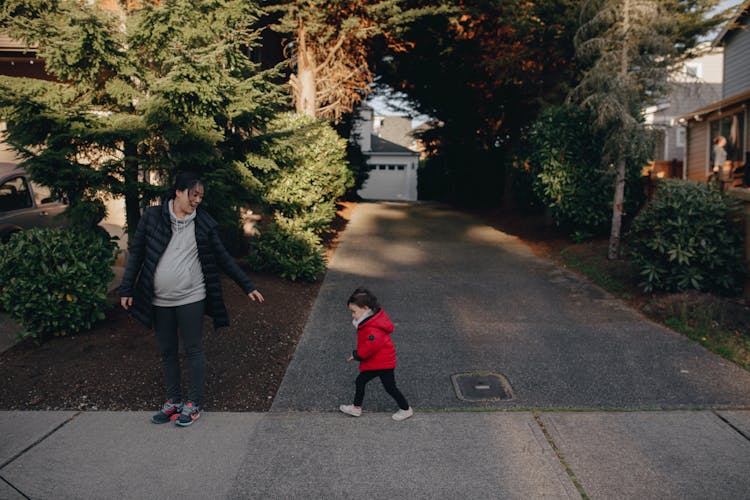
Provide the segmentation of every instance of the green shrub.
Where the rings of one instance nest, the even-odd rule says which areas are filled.
[[[630,251],[643,279],[640,285],[645,291],[661,290],[673,292],[692,289],[714,293],[730,295],[741,292],[745,275],[745,266],[743,252],[743,230],[738,218],[739,214],[736,201],[717,190],[701,183],[672,180],[663,180],[657,186],[657,197],[635,218],[630,237]]]
[[[267,139],[256,153],[249,154],[244,163],[247,168],[249,182],[253,185],[265,212],[273,216],[274,222],[265,227],[253,243],[249,260],[255,269],[269,271],[291,280],[315,281],[325,270],[326,260],[319,236],[328,229],[336,214],[336,203],[354,184],[354,176],[346,159],[347,142],[324,120],[292,113],[285,113],[276,117],[267,127]]]
[[[346,159],[347,141],[339,136],[327,122],[303,115],[287,113],[281,115],[270,124],[269,129],[277,138],[264,154],[272,160],[273,165],[256,174],[261,183],[261,199],[272,211],[285,217],[300,220],[305,228],[320,234],[335,217],[335,203],[354,183],[354,178]]]
[[[585,110],[569,107],[559,106],[547,108],[531,127],[527,147],[528,173],[531,177],[534,193],[548,207],[555,223],[573,233],[597,235],[607,233],[611,222],[615,174],[614,168],[604,159],[604,132],[593,126],[594,120]],[[640,160],[633,159],[627,163],[625,213],[634,213],[643,196],[640,186]]]
[[[42,340],[46,337],[68,335],[91,327],[94,322],[104,318],[104,311],[109,306],[106,295],[108,285],[113,277],[112,268],[117,252],[117,245],[106,233],[98,231],[87,231],[53,228],[29,230],[15,234],[8,243],[0,246],[0,303],[20,324],[25,331],[24,336]]]
[[[539,196],[535,190],[535,180],[532,174],[531,167],[527,161],[516,160],[511,163],[509,173],[511,200],[514,207],[525,213],[543,213],[546,208],[546,204]]]
[[[305,228],[301,221],[277,216],[275,222],[267,226],[253,242],[253,251],[248,258],[250,265],[256,270],[272,272],[292,281],[300,280],[311,282],[317,280],[326,269],[326,260],[325,253],[318,236],[310,230]]]

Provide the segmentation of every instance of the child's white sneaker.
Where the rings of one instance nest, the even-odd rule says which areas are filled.
[[[356,407],[352,405],[341,405],[339,408],[341,412],[342,412],[349,415],[354,417],[358,417],[361,416],[362,411],[360,407]]]
[[[396,413],[392,415],[393,420],[398,421],[402,421],[409,418],[413,416],[413,410],[410,406],[407,410],[399,409]]]

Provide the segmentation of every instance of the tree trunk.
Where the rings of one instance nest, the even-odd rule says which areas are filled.
[[[124,155],[125,155],[123,172],[124,182],[123,192],[124,193],[127,231],[129,237],[134,234],[141,217],[140,208],[140,199],[138,187],[138,166],[136,144],[130,142],[126,142],[124,148]]]
[[[304,26],[301,25],[298,31],[298,44],[296,86],[294,89],[294,96],[296,111],[298,113],[310,116],[316,116],[317,111],[316,88],[316,73],[315,75],[316,62],[313,49],[307,42]]]
[[[619,259],[620,247],[622,215],[624,196],[626,165],[626,160],[623,146],[618,148],[615,191],[613,202],[613,210],[610,237],[608,251],[608,259],[613,260]],[[622,47],[620,65],[620,77],[624,79],[627,77],[629,62],[628,51],[629,47],[630,25],[630,12],[631,0],[624,0],[623,5],[622,42]]]
[[[626,168],[626,162],[622,154],[620,158],[617,162],[615,191],[614,196],[611,229],[608,252],[608,259],[613,260],[619,258],[621,225],[624,199],[624,195]]]

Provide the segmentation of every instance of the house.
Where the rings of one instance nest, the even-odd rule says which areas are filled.
[[[750,106],[750,19],[750,1],[745,1],[740,5],[734,18],[718,36],[715,45],[723,48],[722,94],[720,99],[683,115],[682,119],[686,124],[687,129],[686,160],[683,170],[683,178],[690,180],[705,181],[711,175],[714,157],[713,150],[714,141],[720,137],[725,137],[726,161],[721,173],[722,177],[733,185],[747,185],[747,180],[744,175],[744,167],[750,159],[748,144],[748,106]]]
[[[28,48],[24,43],[14,40],[0,32],[0,75],[35,78],[42,79],[49,79],[49,76],[45,73],[43,62],[36,57],[36,50],[33,48]],[[12,149],[0,139],[0,163],[17,163],[18,159]],[[0,134],[5,130],[5,122],[0,120]]]
[[[750,0],[745,0],[738,8],[734,17],[716,38],[715,45],[723,47],[724,55],[721,99],[687,114],[682,117],[687,127],[687,151],[683,174],[685,180],[706,181],[711,175],[715,158],[714,141],[724,137],[723,153],[720,146],[715,151],[726,157],[719,174],[726,183],[728,193],[743,202],[745,233],[745,258],[750,263],[750,191],[748,187],[750,164],[750,135],[748,128],[750,95]],[[748,277],[745,288],[745,295],[750,298],[750,264],[748,265]]]
[[[654,158],[657,165],[661,162],[668,164],[681,165],[685,159],[686,132],[685,123],[678,120],[682,115],[721,99],[722,93],[723,54],[722,48],[715,48],[704,55],[685,62],[670,76],[667,97],[660,103],[646,109],[645,120],[655,132],[656,140]],[[681,175],[681,171],[676,175]]]
[[[408,148],[413,139],[409,134],[411,130],[410,120],[404,117],[384,116],[375,116],[373,109],[368,106],[362,106],[359,111],[359,119],[353,133],[370,167],[369,176],[358,193],[363,199],[417,201],[417,171],[419,160],[419,153]]]
[[[37,57],[36,52],[36,47],[28,47],[25,43],[15,40],[0,31],[0,75],[51,80],[51,78],[45,71],[44,66],[44,62]]]

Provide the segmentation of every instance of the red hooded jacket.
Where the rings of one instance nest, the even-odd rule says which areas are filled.
[[[353,354],[354,358],[360,362],[360,371],[368,371],[390,369],[396,368],[396,351],[390,335],[394,330],[394,325],[384,310],[380,309],[377,313],[360,323],[357,329],[357,348]]]

